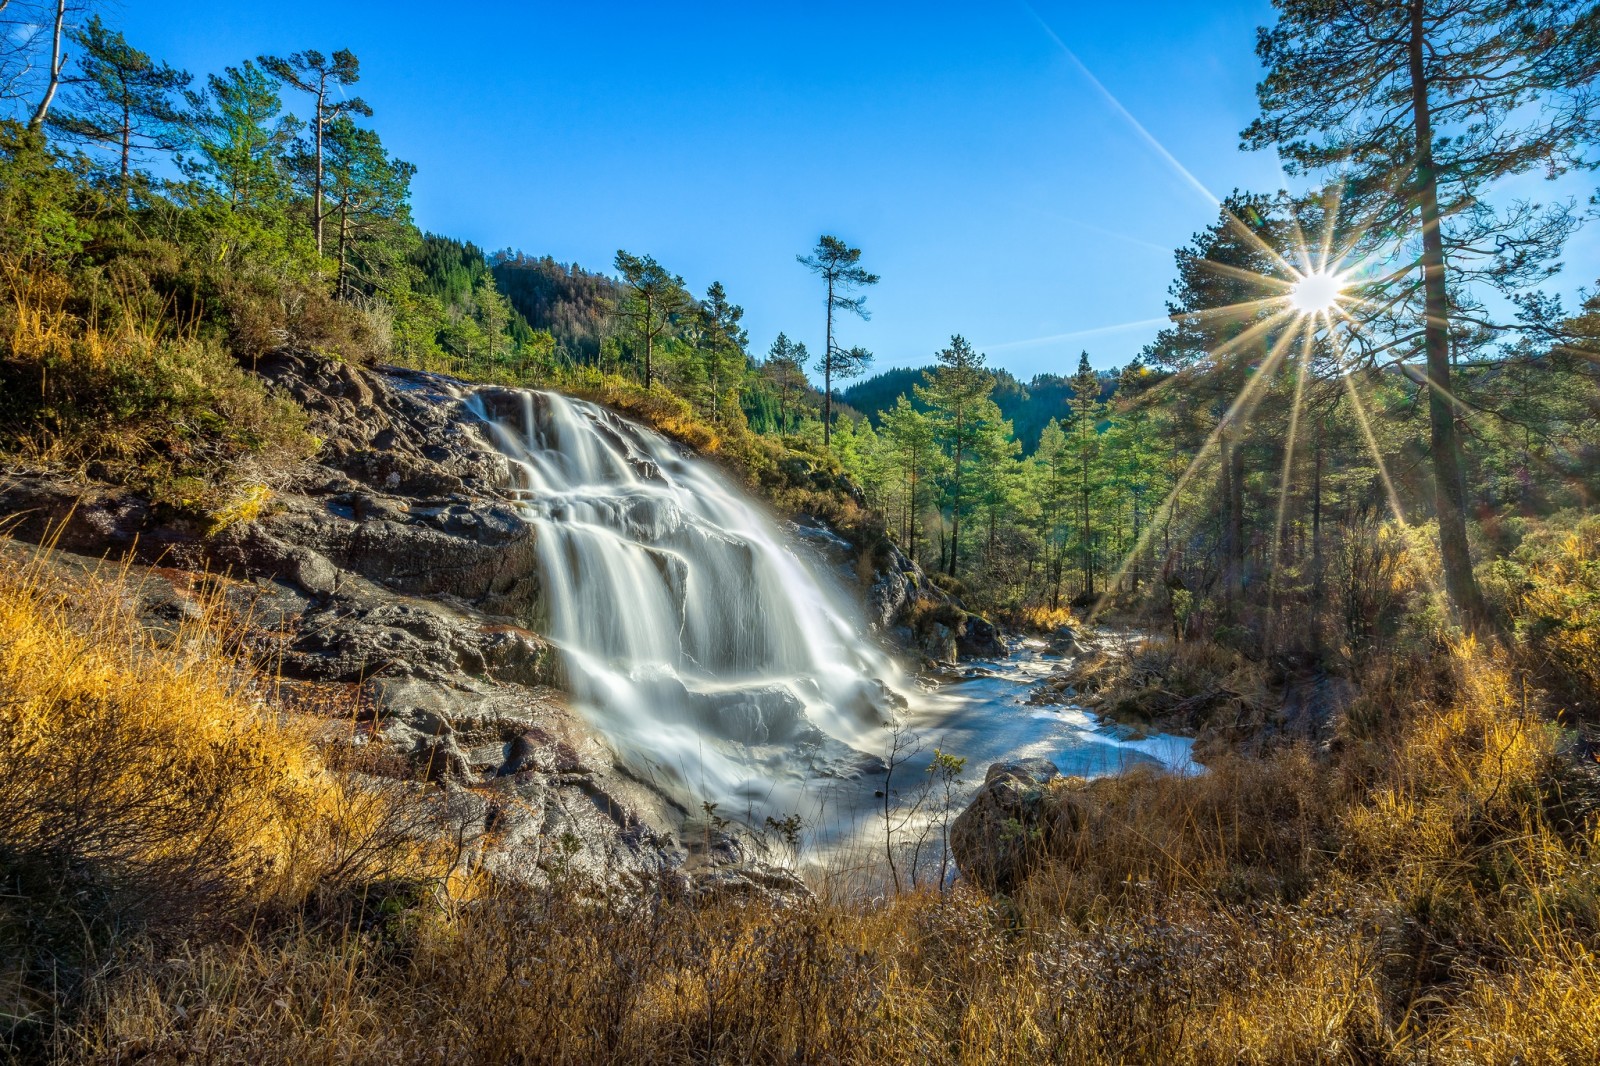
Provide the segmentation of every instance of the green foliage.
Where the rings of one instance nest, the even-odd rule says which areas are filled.
[[[174,96],[190,83],[192,75],[151,59],[149,55],[129,45],[121,33],[108,29],[96,14],[80,29],[73,30],[70,36],[77,49],[78,74],[48,117],[51,130],[70,142],[97,147],[115,153],[118,192],[125,198],[132,196],[131,179],[134,165],[149,152],[174,152],[184,141],[184,121]]]
[[[89,235],[87,220],[99,211],[98,196],[83,183],[81,174],[52,155],[42,135],[11,121],[0,121],[0,256],[13,269],[25,272],[59,269],[80,253]]]
[[[249,60],[236,67],[226,67],[221,75],[209,74],[205,90],[186,94],[189,102],[187,148],[179,163],[185,174],[215,192],[231,209],[281,209],[288,195],[287,156],[300,127],[297,120],[283,114],[277,81]]]

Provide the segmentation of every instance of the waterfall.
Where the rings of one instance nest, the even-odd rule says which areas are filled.
[[[793,549],[776,523],[710,466],[661,436],[602,407],[549,392],[483,388],[462,398],[514,466],[514,499],[535,529],[542,590],[541,617],[531,620],[556,648],[575,707],[608,739],[624,765],[692,810],[709,800],[728,818],[794,811],[808,780],[851,774],[872,749],[899,695],[899,667],[868,638],[854,603]]]

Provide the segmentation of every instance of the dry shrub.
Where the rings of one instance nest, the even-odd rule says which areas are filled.
[[[127,575],[69,581],[40,556],[0,574],[0,866],[7,880],[0,896],[0,953],[16,960],[11,1017],[26,1020],[68,999],[93,963],[133,931],[165,938],[201,934],[218,923],[299,906],[315,891],[339,892],[400,870],[423,875],[434,860],[413,835],[390,794],[326,772],[308,726],[272,710],[262,681],[233,653],[233,629],[217,602],[202,602],[195,616],[162,635],[141,626]]]
[[[1063,607],[1053,608],[1041,605],[1022,607],[1015,614],[1015,624],[1020,628],[1036,632],[1051,633],[1064,628],[1079,628],[1080,622],[1069,608]]]
[[[1300,898],[1324,863],[1331,841],[1332,820],[1323,771],[1303,748],[1293,747],[1259,760],[1230,757],[1215,760],[1203,775],[1183,777],[1141,769],[1090,783],[1078,778],[1058,779],[1047,794],[1046,866],[1029,880],[1017,900],[1024,912],[1044,922],[1052,915],[1095,916],[1148,892],[1164,896],[1201,891],[1221,901]]]
[[[1472,974],[1464,994],[1446,1010],[1436,1026],[1438,1036],[1431,1050],[1434,1061],[1451,1066],[1561,1066],[1600,1061],[1600,966],[1591,948],[1567,939],[1552,941],[1538,958],[1519,961],[1506,971],[1480,970]]]
[[[248,366],[269,352],[284,346],[368,366],[387,354],[385,339],[387,328],[357,305],[334,299],[322,284],[306,281],[292,281],[266,276],[230,281],[222,286],[216,297],[217,310],[225,322],[228,347],[238,361]]]

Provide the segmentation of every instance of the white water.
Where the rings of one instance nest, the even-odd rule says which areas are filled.
[[[624,765],[694,811],[703,800],[716,803],[724,816],[760,821],[764,814],[796,811],[808,781],[859,774],[862,751],[876,751],[883,724],[903,700],[900,667],[869,640],[855,605],[795,553],[775,524],[711,468],[657,434],[595,405],[552,393],[496,389],[468,394],[463,402],[490,426],[495,443],[513,462],[518,503],[536,530],[544,615],[534,622],[558,650],[574,705],[610,740]]]

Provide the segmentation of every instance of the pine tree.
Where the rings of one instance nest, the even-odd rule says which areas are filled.
[[[117,188],[125,202],[132,200],[131,177],[134,159],[151,152],[173,152],[183,145],[184,116],[177,97],[192,80],[191,74],[154,61],[149,55],[129,45],[122,33],[108,29],[96,15],[81,29],[71,31],[70,38],[82,52],[78,58],[79,75],[71,79],[60,109],[48,119],[50,128],[66,140],[108,148],[117,154]]]
[[[620,249],[615,256],[615,265],[627,288],[626,296],[616,313],[617,317],[629,324],[643,349],[643,385],[649,390],[654,380],[653,357],[655,347],[679,317],[693,310],[696,305],[685,289],[683,279],[670,273],[650,256],[635,256]]]
[[[356,125],[348,116],[340,115],[329,124],[318,179],[329,204],[329,212],[337,219],[337,263],[336,292],[342,297],[351,296],[358,273],[354,255],[359,251],[368,260],[383,252],[387,239],[409,236],[409,184],[416,168],[411,164],[388,156],[376,132]],[[308,156],[302,168],[308,170],[315,164]]]
[[[723,414],[722,401],[724,394],[741,380],[748,365],[746,350],[749,335],[740,324],[744,313],[743,308],[729,302],[724,286],[719,282],[713,282],[700,306],[706,325],[701,350],[710,403],[712,421],[719,421]]]
[[[836,236],[822,235],[810,256],[796,256],[798,261],[824,280],[826,288],[826,321],[825,348],[817,363],[824,376],[823,401],[824,444],[830,439],[832,416],[832,388],[834,378],[847,379],[859,375],[872,358],[871,353],[860,347],[842,348],[834,340],[834,311],[848,312],[866,320],[871,316],[865,309],[865,295],[846,296],[851,290],[877,284],[881,278],[860,267],[861,249],[850,247]]]
[[[883,416],[882,434],[894,468],[902,484],[900,524],[902,543],[906,544],[908,557],[914,562],[918,556],[917,525],[921,515],[925,491],[922,486],[932,472],[935,437],[933,424],[929,416],[916,410],[902,394],[897,399],[895,406]]]
[[[263,55],[257,60],[267,72],[284,84],[309,94],[313,100],[313,116],[309,124],[312,138],[312,221],[318,257],[324,254],[324,223],[328,212],[324,194],[324,149],[326,137],[335,120],[353,115],[370,117],[373,111],[359,96],[333,100],[332,94],[359,81],[359,60],[350,50],[340,49],[328,57],[316,49],[297,52],[285,58]]]
[[[190,110],[187,119],[189,134],[186,147],[195,154],[179,161],[186,173],[213,186],[233,209],[256,208],[279,198],[286,182],[286,159],[299,125],[291,117],[281,115],[282,105],[276,80],[248,60],[239,67],[227,67],[221,75],[208,75],[206,90],[187,93]]]
[[[948,450],[952,464],[950,483],[952,532],[947,560],[947,573],[953,577],[958,575],[961,519],[970,500],[963,481],[973,473],[969,462],[985,419],[999,417],[989,397],[994,385],[993,377],[985,367],[985,355],[976,351],[961,335],[954,335],[949,346],[937,353],[938,366],[924,375],[925,384],[915,386],[915,396],[931,408],[937,436]]]
[[[792,342],[781,331],[769,350],[768,356],[761,369],[762,376],[778,394],[778,429],[780,433],[790,432],[794,426],[792,420],[794,398],[803,394],[808,384],[803,370],[809,357],[803,342]]]
[[[1078,512],[1078,537],[1083,594],[1087,598],[1094,597],[1095,537],[1093,500],[1099,487],[1101,448],[1099,424],[1105,410],[1099,396],[1100,384],[1086,351],[1081,353],[1076,372],[1071,380],[1072,392],[1070,407],[1072,414],[1068,443],[1074,469]]]
[[[1441,553],[1447,588],[1457,610],[1474,626],[1485,617],[1466,534],[1466,498],[1452,369],[1452,332],[1463,316],[1450,295],[1472,279],[1510,289],[1546,276],[1573,221],[1565,204],[1538,210],[1523,202],[1502,217],[1482,197],[1497,180],[1537,168],[1551,178],[1575,166],[1592,165],[1597,120],[1593,84],[1600,75],[1600,7],[1571,0],[1367,0],[1337,4],[1322,0],[1276,0],[1278,23],[1259,35],[1257,51],[1268,71],[1258,90],[1262,114],[1243,134],[1247,148],[1274,147],[1293,171],[1337,170],[1346,189],[1347,209],[1360,216],[1371,248],[1409,236],[1420,240],[1420,285],[1411,271],[1394,280],[1392,300],[1405,302],[1403,332],[1419,331],[1429,393],[1430,450]]]
[[[1051,609],[1059,609],[1061,586],[1070,527],[1068,519],[1075,499],[1071,475],[1075,467],[1067,435],[1058,421],[1052,418],[1044,427],[1034,457],[1034,474],[1035,494],[1039,504],[1040,534],[1045,550],[1045,570],[1051,585]]]

